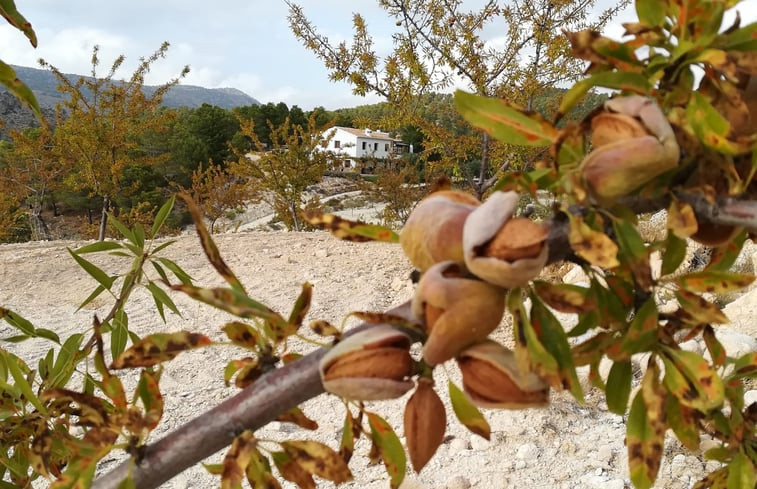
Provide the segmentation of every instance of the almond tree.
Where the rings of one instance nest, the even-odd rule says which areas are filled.
[[[481,167],[478,175],[464,175],[480,197],[495,182],[498,172],[517,162],[519,153],[514,147],[493,144],[487,135],[452,135],[430,121],[417,117],[416,112],[420,94],[447,90],[454,85],[461,86],[479,95],[501,97],[531,110],[535,99],[546,90],[578,79],[584,68],[583,62],[570,56],[570,46],[562,32],[566,30],[598,29],[628,3],[624,1],[603,12],[593,21],[588,19],[596,0],[559,1],[541,0],[487,1],[480,9],[466,10],[463,0],[379,0],[379,4],[398,27],[392,36],[394,45],[393,51],[383,59],[375,52],[373,37],[369,34],[365,20],[359,13],[353,15],[353,41],[334,44],[309,20],[301,6],[288,1],[290,28],[297,38],[324,63],[332,80],[350,82],[356,95],[378,94],[396,107],[400,121],[421,127],[431,146],[438,146],[451,161],[459,161],[473,142]],[[488,27],[504,25],[507,29],[502,39],[490,39],[485,31]],[[450,141],[465,148],[461,151],[450,147]],[[541,154],[536,151],[526,158],[532,161]]]
[[[75,190],[85,190],[102,199],[102,207],[99,240],[104,240],[108,214],[113,198],[123,190],[120,181],[123,169],[132,165],[153,165],[166,157],[144,154],[139,150],[140,140],[145,134],[166,130],[168,113],[160,110],[159,106],[165,93],[179,82],[189,71],[188,67],[184,68],[178,77],[158,87],[150,97],[146,96],[143,90],[144,80],[152,64],[164,56],[170,44],[165,42],[150,57],[142,59],[128,81],[114,80],[114,76],[125,60],[123,55],[116,58],[105,77],[98,79],[97,68],[99,64],[98,47],[94,47],[91,62],[92,66],[91,77],[80,77],[74,82],[46,61],[40,59],[40,64],[53,72],[59,83],[59,89],[68,99],[58,106],[55,139],[62,160],[70,163],[73,168],[66,182]]]

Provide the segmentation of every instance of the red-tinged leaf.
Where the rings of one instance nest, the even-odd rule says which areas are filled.
[[[699,449],[700,435],[698,420],[702,415],[696,410],[680,404],[675,396],[667,396],[666,403],[666,422],[673,431],[681,443],[692,451],[696,451]]]
[[[725,349],[716,336],[713,328],[709,325],[705,327],[703,334],[703,338],[712,359],[713,364],[716,366],[724,366],[726,359],[726,353]]]
[[[681,239],[687,239],[698,231],[698,225],[694,211],[690,204],[673,199],[668,209],[667,218],[667,228],[676,236]]]
[[[312,298],[312,285],[306,281],[302,286],[302,290],[295,303],[289,317],[288,323],[298,329],[302,324],[309,310]]]
[[[571,217],[570,222],[569,240],[571,247],[577,255],[584,259],[593,265],[604,268],[613,268],[619,265],[617,257],[618,251],[618,247],[606,234],[592,229],[579,217]]]
[[[391,426],[381,417],[374,413],[366,412],[371,430],[371,436],[374,443],[378,448],[380,455],[390,479],[390,487],[393,489],[399,488],[406,474],[406,456],[402,444]]]
[[[546,146],[557,140],[558,132],[554,126],[537,114],[527,113],[522,109],[500,99],[484,97],[458,90],[454,94],[455,105],[461,116],[474,126],[483,130],[499,141],[510,144],[524,146]]]
[[[69,460],[65,470],[58,479],[50,485],[50,489],[86,489],[91,487],[97,465],[100,459],[101,459],[112,450],[112,444],[98,445],[76,440],[73,444],[77,455]]]
[[[101,384],[101,388],[106,395],[110,398],[117,410],[124,412],[127,407],[127,401],[124,389],[120,378],[111,375],[104,379]]]
[[[513,317],[514,330],[516,345],[515,356],[518,367],[522,371],[535,370],[537,374],[554,388],[558,390],[563,390],[563,383],[558,362],[545,348],[540,339],[540,334],[536,331],[523,306],[520,296],[520,289],[512,289],[508,296],[508,309]]]
[[[631,390],[631,385],[633,374],[630,360],[614,362],[609,373],[606,385],[606,397],[608,408],[611,412],[621,415],[625,415]]]
[[[575,365],[579,366],[588,365],[598,362],[607,350],[614,345],[618,343],[618,341],[614,334],[607,332],[601,332],[577,345],[572,348],[572,353]]]
[[[616,313],[619,318],[621,313],[626,317],[628,311],[634,303],[635,299],[634,291],[634,287],[628,276],[627,280],[618,275],[608,275],[604,277],[608,290],[609,295],[617,298],[621,305],[622,309]]]
[[[747,237],[747,230],[742,230],[739,234],[724,244],[714,249],[711,256],[708,264],[705,268],[705,271],[720,271],[727,272],[736,261],[742,249]]]
[[[158,333],[147,336],[125,351],[114,360],[110,368],[115,369],[143,367],[149,367],[174,358],[181,352],[210,345],[212,341],[207,336],[196,333],[182,331],[175,333]]]
[[[315,320],[310,322],[309,327],[313,332],[320,336],[325,336],[327,337],[332,336],[338,339],[341,335],[341,331],[327,321],[323,320]]]
[[[236,321],[233,321],[226,324],[222,329],[232,343],[247,349],[256,350],[261,344],[260,334],[252,326],[248,324]]]
[[[287,365],[293,362],[298,360],[303,357],[303,355],[298,353],[287,353],[282,356],[281,355],[281,360],[284,365]]]
[[[3,0],[0,4],[0,14],[9,24],[17,29],[21,30],[28,39],[33,47],[37,48],[37,40],[36,35],[30,23],[17,9],[13,0]]]
[[[257,441],[252,431],[247,430],[234,439],[229,449],[224,458],[221,485],[221,489],[235,489],[240,488],[254,453],[257,449]]]
[[[737,379],[743,377],[753,377],[757,376],[757,352],[752,352],[741,356],[734,363],[734,368],[732,374],[727,378],[732,379]]]
[[[664,245],[664,250],[662,258],[661,276],[665,276],[674,273],[685,259],[686,253],[686,241],[669,232]]]
[[[158,375],[145,369],[141,373],[139,382],[137,388],[137,392],[144,408],[144,414],[143,419],[144,427],[150,430],[155,429],[162,418],[164,406],[163,397],[159,387],[159,379]]]
[[[101,399],[95,396],[61,388],[56,388],[43,392],[40,398],[43,402],[53,401],[61,407],[72,403],[76,403],[77,407],[76,411],[69,408],[65,411],[73,413],[78,411],[78,425],[92,427],[106,426],[109,417],[107,411],[105,402]]]
[[[34,437],[30,446],[31,450],[27,452],[29,460],[34,471],[39,474],[48,479],[50,479],[49,467],[53,444],[53,438],[48,430],[45,430],[44,432]]]
[[[732,273],[731,272],[709,271],[694,272],[679,277],[674,281],[682,288],[691,292],[707,292],[717,294],[732,292],[746,287],[752,283],[755,279],[754,275]]]
[[[733,457],[728,467],[727,489],[753,489],[756,487],[757,477],[754,462],[742,452],[738,451]]]
[[[210,263],[227,283],[237,292],[242,295],[246,295],[245,290],[243,286],[231,269],[222,258],[218,249],[204,223],[202,212],[189,194],[182,192],[178,194],[186,203],[194,221],[196,230],[203,249]]]
[[[687,120],[701,142],[705,145],[720,152],[732,155],[742,154],[751,151],[755,141],[737,141],[728,139],[732,129],[730,122],[717,111],[706,97],[698,92],[692,92],[686,111]]]
[[[317,422],[307,417],[299,407],[295,407],[289,411],[278,416],[275,420],[282,422],[287,422],[292,423],[306,430],[317,430],[319,426]]]
[[[657,346],[659,322],[657,307],[653,298],[649,298],[639,309],[631,322],[623,340],[620,351],[613,359],[618,360],[623,360],[630,359],[632,354],[655,350],[653,349]]]
[[[453,410],[458,420],[470,431],[488,440],[490,439],[491,429],[489,424],[479,410],[468,398],[463,391],[450,381],[448,383],[449,395]]]
[[[230,380],[239,370],[243,368],[247,365],[253,363],[257,364],[257,360],[252,357],[244,357],[246,358],[232,360],[228,362],[224,370],[224,382],[227,387],[230,385]]]
[[[286,326],[286,321],[277,313],[263,304],[233,289],[222,288],[206,289],[182,284],[180,285],[173,285],[171,289],[182,291],[194,299],[230,313],[236,316],[248,319],[259,318],[268,321],[271,325],[282,328]]]
[[[316,485],[312,475],[305,470],[297,463],[293,459],[290,455],[284,452],[273,452],[271,455],[274,463],[282,477],[287,480],[294,483],[301,489],[315,489]]]
[[[239,370],[235,378],[235,387],[242,389],[254,383],[264,373],[263,366],[256,358],[253,361],[245,363]]]
[[[540,298],[550,307],[558,311],[566,313],[583,313],[595,310],[597,306],[590,289],[588,288],[570,284],[554,284],[542,281],[534,281],[533,288]]]
[[[352,414],[349,409],[346,409],[346,414],[341,436],[339,453],[345,463],[349,463],[350,460],[354,451],[355,433],[355,423]]]
[[[399,235],[392,230],[381,226],[351,220],[340,217],[336,215],[311,210],[304,213],[304,217],[307,222],[312,225],[329,231],[336,237],[343,240],[355,242],[362,242],[375,241],[391,243],[399,243]]]
[[[708,301],[701,296],[682,289],[678,289],[675,294],[679,304],[680,308],[675,312],[675,316],[685,323],[690,325],[725,324],[729,322],[729,320],[718,306]]]
[[[705,412],[715,409],[722,405],[725,395],[725,388],[722,380],[714,369],[697,353],[666,348],[662,357],[665,364],[665,375],[664,382],[670,393],[675,396],[681,404]]]
[[[346,463],[338,453],[326,445],[315,441],[307,440],[300,441],[286,441],[281,443],[282,449],[303,469],[309,473],[331,481],[336,484],[340,484],[352,480],[353,476]]]
[[[632,403],[627,422],[626,444],[628,448],[628,458],[630,477],[635,487],[639,489],[648,489],[653,485],[658,473],[661,459],[663,454],[665,429],[663,405],[664,407],[664,394],[656,384],[655,369],[649,368],[642,384],[648,384],[647,393],[644,386],[637,393]]]

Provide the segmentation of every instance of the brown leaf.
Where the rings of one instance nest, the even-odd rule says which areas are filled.
[[[231,489],[241,487],[241,483],[246,474],[246,470],[256,450],[257,441],[252,431],[247,430],[234,439],[223,461],[223,468],[221,484],[221,489]]]
[[[604,233],[592,229],[579,217],[571,218],[569,237],[570,245],[577,255],[594,265],[604,268],[613,268],[619,265],[617,257],[618,249],[617,245]]]
[[[78,420],[77,425],[94,427],[107,425],[109,417],[103,400],[93,395],[81,393],[67,389],[55,388],[44,392],[39,398],[44,402],[53,400],[60,405],[64,404],[76,403],[78,408],[69,409],[65,411],[69,414],[78,416]]]
[[[535,281],[533,285],[536,292],[545,303],[552,308],[558,311],[566,313],[578,313],[587,312],[596,308],[596,302],[590,292],[590,289],[570,284],[553,284],[541,281]]]
[[[675,199],[671,201],[667,216],[667,228],[671,230],[675,236],[685,239],[695,234],[698,229],[698,224],[692,207],[688,203],[679,201]]]
[[[320,336],[332,336],[338,338],[341,336],[341,332],[334,326],[327,321],[323,320],[315,320],[310,322],[309,326],[312,331]]]
[[[292,441],[282,442],[281,445],[285,452],[305,470],[310,473],[331,481],[337,484],[346,482],[353,479],[352,473],[338,452],[323,444],[318,442],[307,440],[301,441]]]
[[[284,452],[272,452],[273,461],[282,477],[287,480],[294,483],[301,489],[315,489],[316,485],[312,475],[305,470],[288,454]]]
[[[119,357],[114,360],[110,367],[112,369],[143,367],[149,367],[174,358],[181,352],[209,345],[213,342],[206,335],[184,331],[174,333],[158,333],[147,336],[122,353]]]
[[[318,423],[312,419],[308,418],[300,408],[296,407],[287,412],[280,415],[275,419],[278,421],[292,423],[302,428],[309,430],[318,430]]]
[[[233,343],[246,348],[253,349],[260,345],[260,335],[251,325],[241,322],[233,321],[226,324],[222,329],[222,330]]]

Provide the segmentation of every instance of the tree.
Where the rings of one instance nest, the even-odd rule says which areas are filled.
[[[113,62],[107,75],[103,78],[97,78],[97,69],[99,62],[97,45],[93,50],[91,78],[81,77],[75,82],[70,81],[64,74],[44,60],[39,63],[53,72],[58,80],[60,89],[69,99],[59,105],[55,135],[55,144],[63,161],[69,162],[72,169],[67,182],[74,190],[85,189],[102,200],[99,240],[104,240],[108,215],[113,199],[123,191],[121,180],[124,168],[137,164],[152,165],[165,159],[165,155],[144,154],[138,150],[141,138],[148,133],[166,131],[168,112],[161,111],[158,107],[165,93],[185,76],[189,70],[186,66],[178,77],[162,85],[148,98],[143,91],[144,80],[152,64],[164,56],[170,44],[164,43],[149,58],[142,59],[128,81],[117,81],[112,78],[126,59],[121,55]]]
[[[242,134],[251,140],[257,149],[257,153],[243,153],[237,151],[238,161],[230,167],[231,172],[245,179],[249,179],[258,197],[269,202],[272,206],[286,209],[291,219],[293,229],[297,231],[301,230],[301,208],[303,204],[303,193],[307,187],[321,180],[325,171],[333,167],[335,159],[334,154],[320,149],[324,141],[322,134],[328,127],[318,126],[315,117],[311,115],[306,126],[292,125],[289,118],[285,118],[282,124],[275,126],[273,122],[268,121],[269,135],[271,148],[257,136],[253,121],[240,119]]]
[[[218,219],[224,216],[230,211],[243,207],[249,200],[249,192],[248,184],[236,176],[230,173],[222,165],[216,165],[211,162],[205,169],[201,166],[193,172],[191,189],[182,189],[188,193],[201,209],[203,214],[210,222],[210,233],[213,234],[215,230],[215,224]]]
[[[561,32],[601,27],[629,2],[623,1],[601,13],[594,22],[587,19],[596,0],[562,1],[544,0],[488,1],[479,9],[466,11],[463,0],[380,0],[379,4],[398,27],[393,35],[394,51],[383,59],[374,51],[373,40],[361,15],[353,14],[354,37],[351,46],[344,42],[334,45],[310,22],[300,6],[288,1],[290,28],[298,39],[324,63],[332,80],[350,82],[356,95],[379,94],[396,108],[399,125],[411,124],[420,126],[429,141],[427,145],[441,155],[445,164],[454,165],[464,157],[480,160],[479,175],[463,175],[479,197],[496,182],[497,174],[507,168],[523,168],[522,162],[533,163],[540,154],[523,154],[525,150],[490,142],[488,135],[454,134],[417,115],[423,101],[420,95],[444,90],[457,83],[480,95],[500,97],[532,109],[534,100],[546,90],[578,79],[585,67],[582,62],[570,56],[569,44]],[[485,30],[489,25],[506,25],[505,39],[501,46],[487,38]]]
[[[61,163],[53,143],[53,136],[47,125],[37,129],[31,129],[21,132],[12,130],[13,145],[11,151],[5,155],[6,165],[0,169],[0,181],[7,196],[12,196],[17,204],[25,209],[31,234],[31,240],[51,239],[50,231],[42,216],[42,211],[47,199],[54,191],[62,186],[63,180],[69,169],[65,162]]]

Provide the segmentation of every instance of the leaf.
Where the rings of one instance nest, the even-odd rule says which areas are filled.
[[[358,311],[351,311],[347,316],[353,316],[364,322],[371,324],[384,324],[393,326],[402,329],[419,332],[425,332],[424,326],[414,320],[398,315],[380,312]]]
[[[302,286],[302,290],[293,307],[289,317],[288,323],[294,327],[296,332],[302,324],[309,310],[312,298],[312,285],[306,281]]]
[[[13,378],[15,383],[14,387],[20,391],[29,403],[31,403],[40,414],[47,415],[47,410],[40,400],[34,392],[31,385],[27,379],[24,371],[28,372],[29,370],[25,363],[19,358],[7,351],[0,349],[0,356],[7,370]]]
[[[117,249],[123,249],[123,245],[117,242],[113,241],[100,241],[78,248],[73,252],[79,255],[84,254],[96,252],[111,251]]]
[[[235,437],[230,447],[223,460],[223,468],[221,482],[221,489],[232,489],[241,488],[241,483],[247,471],[247,468],[253,456],[253,452],[257,451],[256,447],[257,443],[253,432],[249,430],[245,430],[241,435]]]
[[[726,353],[725,349],[716,336],[713,328],[709,325],[707,325],[704,330],[703,334],[703,338],[712,359],[713,364],[716,366],[724,366],[726,359]]]
[[[222,330],[233,344],[249,349],[255,349],[261,345],[261,341],[260,334],[251,325],[241,322],[233,321],[226,324],[222,329]]]
[[[171,289],[182,291],[194,299],[230,313],[239,317],[248,319],[259,318],[266,320],[273,326],[280,328],[285,328],[287,324],[285,320],[277,313],[263,304],[253,299],[234,289],[224,288],[205,289],[188,285],[183,284],[179,285],[172,285]]]
[[[111,337],[111,354],[113,359],[117,358],[125,350],[129,335],[128,324],[128,317],[124,309],[120,309],[116,314],[114,318],[110,335]]]
[[[172,195],[161,207],[157,213],[154,220],[151,230],[150,234],[151,238],[154,238],[165,222],[165,221],[173,208],[175,201],[175,195]]]
[[[309,323],[309,327],[312,331],[320,336],[327,336],[340,337],[341,331],[327,321],[323,320],[314,320]]]
[[[754,143],[749,141],[739,142],[728,138],[732,128],[728,120],[722,116],[700,92],[692,92],[686,111],[687,120],[697,136],[704,145],[720,152],[732,155],[737,155],[751,151]]]
[[[698,229],[698,225],[694,211],[691,205],[687,203],[672,199],[667,214],[667,227],[677,237],[684,240],[695,234]]]
[[[0,60],[0,83],[8,89],[16,98],[30,109],[34,113],[38,120],[44,123],[45,119],[35,96],[31,89],[17,78],[15,70],[9,65]]]
[[[341,436],[339,453],[345,463],[349,463],[350,460],[354,451],[355,435],[355,425],[352,414],[349,409],[345,409],[346,413]]]
[[[543,301],[552,308],[558,311],[566,313],[575,313],[579,314],[594,310],[597,306],[589,288],[579,286],[570,284],[554,284],[542,281],[533,281],[534,290]]]
[[[109,419],[107,406],[105,401],[99,397],[61,388],[45,390],[40,397],[45,402],[53,400],[64,409],[63,404],[68,405],[75,402],[77,406],[74,410],[68,409],[65,411],[78,416],[77,424],[80,426],[95,427],[102,427],[107,425]]]
[[[675,293],[676,299],[681,307],[675,312],[675,316],[690,325],[713,324],[725,324],[730,322],[720,308],[715,304],[708,301],[701,296],[679,288]]]
[[[669,232],[664,245],[664,251],[662,257],[661,276],[669,275],[675,272],[684,260],[686,255],[686,241]]]
[[[666,403],[666,421],[682,444],[691,450],[696,452],[699,448],[700,440],[699,426],[697,421],[700,416],[696,410],[680,404],[675,396],[667,396]]]
[[[29,40],[32,46],[36,48],[37,46],[37,40],[36,35],[30,23],[17,9],[13,0],[0,0],[0,15],[5,18],[8,23],[14,27],[22,31]]]
[[[655,350],[658,340],[658,336],[659,320],[657,308],[654,298],[650,298],[640,307],[635,316],[631,322],[620,347],[620,352],[612,355],[612,359],[621,360],[630,359],[632,354]]]
[[[208,259],[212,265],[226,282],[237,292],[241,294],[245,294],[245,289],[234,273],[222,258],[218,249],[204,223],[202,213],[200,209],[194,201],[188,194],[182,192],[178,194],[186,203],[194,221],[196,230],[203,249]]]
[[[449,381],[448,384],[449,395],[453,410],[458,420],[470,431],[488,440],[490,439],[491,429],[489,424],[479,410],[455,384]]]
[[[312,475],[305,470],[298,464],[293,459],[289,454],[280,451],[271,453],[273,461],[282,477],[287,480],[294,483],[301,489],[316,489],[316,485]]]
[[[474,126],[483,130],[499,141],[510,144],[524,146],[546,146],[557,140],[558,132],[554,126],[537,114],[530,114],[519,108],[500,99],[485,97],[456,90],[454,97],[455,105],[461,116]]]
[[[661,27],[665,19],[665,11],[663,7],[664,4],[660,4],[658,0],[635,0],[635,6],[636,12],[639,19],[644,25],[651,27]]]
[[[69,248],[67,249],[76,262],[105,289],[110,290],[116,277],[108,276],[105,272],[95,265],[87,260],[81,257]]]
[[[394,431],[388,423],[381,417],[376,414],[368,412],[367,414],[369,423],[371,430],[371,437],[374,443],[378,448],[388,474],[390,478],[390,487],[393,489],[399,488],[406,474],[406,456],[402,444]]]
[[[570,225],[569,240],[571,247],[577,255],[586,260],[591,264],[604,268],[613,268],[619,265],[617,257],[618,247],[606,234],[592,229],[579,217],[570,217]]]
[[[665,373],[664,382],[670,393],[676,397],[681,404],[705,412],[715,409],[723,404],[725,393],[725,388],[722,380],[712,367],[697,353],[666,348],[662,356],[665,366]]]
[[[158,309],[163,322],[166,322],[163,310],[163,304],[167,307],[175,314],[181,318],[181,314],[173,301],[167,293],[152,281],[151,281],[146,284],[146,288],[149,290]]]
[[[546,350],[526,313],[521,300],[520,289],[512,289],[508,296],[508,309],[513,317],[514,330],[516,343],[515,356],[518,367],[521,371],[536,370],[540,376],[555,389],[563,389],[562,379],[559,373],[559,365],[555,358]]]
[[[90,295],[78,306],[77,311],[77,312],[96,298],[103,292],[107,289],[101,285],[98,285]]]
[[[564,93],[559,109],[560,118],[570,110],[586,94],[594,87],[602,87],[609,88],[636,93],[642,95],[648,94],[651,89],[651,85],[645,76],[637,73],[619,72],[604,72],[597,73],[575,83],[569,90]]]
[[[336,237],[343,240],[355,242],[363,242],[374,241],[392,243],[399,243],[399,235],[391,229],[382,226],[346,219],[336,215],[313,210],[309,210],[304,213],[304,219],[313,226],[330,231]]]
[[[741,450],[735,454],[728,467],[727,489],[753,489],[756,484],[757,476],[754,464]]]
[[[708,264],[705,268],[705,271],[722,271],[727,272],[736,261],[746,241],[747,235],[746,230],[742,230],[739,234],[724,244],[714,249],[713,250]]]
[[[306,430],[317,430],[319,426],[317,422],[307,417],[299,407],[296,407],[280,415],[275,419],[278,421],[292,423]]]
[[[648,384],[650,392],[648,396],[644,391],[644,386],[635,396],[628,416],[626,442],[628,449],[628,458],[630,477],[635,487],[639,489],[648,489],[653,485],[658,473],[663,452],[664,444],[665,425],[661,418],[663,417],[662,406],[665,399],[656,387],[655,369],[649,368],[642,383]]]
[[[621,415],[625,415],[631,390],[632,372],[632,366],[629,359],[624,361],[616,361],[611,368],[608,377],[606,385],[606,397],[608,408],[611,412]]]
[[[315,441],[307,440],[302,441],[289,441],[281,442],[282,449],[302,468],[309,473],[313,474],[338,484],[347,482],[353,479],[351,471],[338,452],[335,451],[326,445]]]
[[[5,320],[9,324],[20,331],[25,335],[29,337],[37,337],[36,329],[31,322],[14,312],[10,310],[0,307],[0,318]]]
[[[207,336],[196,333],[182,331],[175,333],[158,333],[147,336],[135,344],[116,358],[110,368],[115,369],[143,367],[149,367],[174,358],[181,352],[210,345],[212,341]]]
[[[191,276],[184,271],[180,266],[171,260],[166,258],[157,258],[157,261],[167,268],[185,285],[192,285],[192,280]]]
[[[691,292],[707,292],[717,294],[732,292],[747,287],[755,280],[755,276],[747,274],[739,274],[735,273],[705,270],[707,271],[694,272],[678,277],[674,282],[684,289]]]
[[[164,406],[163,397],[159,387],[159,375],[144,369],[141,373],[139,382],[137,386],[137,392],[144,408],[143,426],[150,430],[155,429],[162,418]]]

